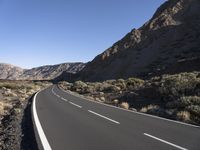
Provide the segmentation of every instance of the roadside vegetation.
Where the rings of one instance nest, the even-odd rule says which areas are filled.
[[[28,98],[33,95],[33,94],[39,90],[44,88],[50,85],[50,83],[46,82],[23,81],[18,81],[0,80],[0,134],[0,149],[20,149],[20,137],[24,136],[23,135],[20,131],[21,129],[20,125],[22,121],[23,113],[24,109],[26,106],[28,102]]]
[[[121,79],[113,80],[109,80],[102,82],[87,82],[77,81],[73,83],[64,82],[60,82],[59,86],[65,90],[68,90],[83,95],[89,99],[113,105],[126,109],[147,113],[185,122],[190,123],[196,124],[200,124],[200,72],[193,72],[189,73],[183,73],[172,75],[165,75],[154,77],[148,80],[142,80],[137,78]]]

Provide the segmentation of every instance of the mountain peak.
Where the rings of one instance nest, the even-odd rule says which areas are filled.
[[[162,27],[173,25],[178,25],[182,23],[182,21],[186,21],[190,17],[199,16],[198,13],[200,7],[199,4],[198,0],[169,0],[159,7],[155,13],[152,18],[145,26],[148,26],[148,28],[154,30],[158,29]]]
[[[192,67],[192,63],[198,62],[200,55],[200,50],[199,46],[200,40],[200,0],[169,0],[159,7],[151,19],[138,29],[134,29],[130,32],[127,35],[107,49],[101,54],[94,58],[94,60],[87,64],[85,68],[80,72],[80,77],[83,79],[92,81],[99,80],[103,80],[117,78],[126,78],[132,76],[147,76],[147,74],[157,75],[163,73],[172,73],[172,70],[177,70],[187,71],[188,69],[193,70],[198,70],[198,67],[195,68],[193,67],[188,68],[187,64],[190,64]],[[176,66],[176,69],[170,69],[170,65]],[[198,66],[197,64],[193,66]],[[180,67],[183,69],[178,69]]]

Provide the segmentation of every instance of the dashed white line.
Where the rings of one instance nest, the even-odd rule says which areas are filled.
[[[59,88],[60,90],[66,93],[85,100],[87,101],[91,101],[89,102],[95,103],[109,107],[116,109],[123,110],[121,111],[126,111],[131,113],[135,113],[136,114],[145,116],[158,119],[166,121],[175,123],[184,125],[197,128],[200,128],[200,126],[186,123],[178,121],[165,118],[149,114],[147,114],[143,113],[130,110],[125,109],[111,105],[96,101],[92,100],[82,97],[81,96],[68,91],[66,91],[61,88]]]
[[[67,102],[68,100],[62,97],[61,98],[61,99]]]
[[[43,130],[37,114],[36,107],[36,97],[39,92],[37,92],[34,97],[33,100],[32,111],[33,109],[33,116],[36,128],[40,139],[44,150],[52,150],[49,143]]]
[[[108,120],[117,124],[121,124],[120,123],[114,120],[102,115],[90,110],[88,110],[89,112],[103,118]]]
[[[80,108],[81,108],[83,107],[79,105],[72,102],[68,102],[71,104]]]
[[[164,140],[151,135],[150,134],[144,133],[144,135],[145,135],[152,138],[164,143],[172,146],[182,150],[189,150],[187,149],[172,143]]]
[[[52,93],[59,98],[63,99],[62,98],[62,97],[54,92],[53,87],[52,89]],[[66,100],[65,99],[65,101],[66,101]]]

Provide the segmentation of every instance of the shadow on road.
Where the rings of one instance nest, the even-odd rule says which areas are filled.
[[[36,140],[36,136],[35,136],[33,123],[32,118],[32,110],[31,108],[34,94],[29,100],[27,104],[25,109],[24,110],[24,114],[22,120],[22,124],[21,126],[23,135],[22,137],[21,146],[21,150],[39,150],[38,147]]]

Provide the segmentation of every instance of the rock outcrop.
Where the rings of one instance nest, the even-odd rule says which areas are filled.
[[[99,81],[109,79],[123,78],[127,78],[131,76],[142,77],[146,78],[150,76],[157,75],[165,73],[176,73],[180,72],[189,71],[200,70],[200,10],[200,0],[169,0],[159,7],[151,19],[138,29],[134,29],[123,38],[112,46],[106,50],[101,54],[97,56],[90,62],[86,66],[79,74],[79,79],[90,81]]]

